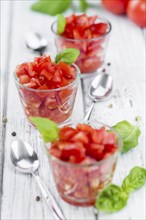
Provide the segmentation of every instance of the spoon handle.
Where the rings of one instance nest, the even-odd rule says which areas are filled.
[[[52,211],[52,213],[55,219],[53,220],[66,220],[62,212],[54,198],[50,192],[47,188],[44,183],[39,176],[34,173],[33,174],[34,178],[35,176],[36,181],[38,184],[44,198]]]
[[[86,122],[89,120],[92,113],[95,102],[96,101],[93,101],[87,112],[84,117],[83,121]]]

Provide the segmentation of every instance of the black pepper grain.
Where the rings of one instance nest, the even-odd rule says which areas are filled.
[[[40,197],[38,196],[36,196],[36,201],[40,201]]]
[[[112,64],[110,62],[106,64],[109,66]]]
[[[102,72],[106,72],[106,69],[103,69]]]
[[[16,136],[17,135],[15,131],[11,133],[12,136]]]

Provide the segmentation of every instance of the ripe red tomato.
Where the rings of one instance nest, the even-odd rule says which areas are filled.
[[[126,10],[128,3],[129,0],[102,0],[102,3],[103,7],[115,14],[122,14],[126,13]]]
[[[135,23],[141,27],[146,27],[146,0],[130,0],[128,5],[127,12],[129,18]]]

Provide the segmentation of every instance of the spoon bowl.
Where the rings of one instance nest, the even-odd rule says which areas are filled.
[[[98,101],[102,101],[108,98],[111,93],[113,86],[113,80],[111,76],[110,75],[101,73],[102,74],[97,75],[94,80],[93,80],[91,84],[90,91],[89,95],[92,100],[96,102]]]
[[[89,121],[91,115],[93,110],[93,108],[96,102],[100,102],[108,98],[111,93],[113,86],[113,80],[111,76],[109,74],[105,73],[100,73],[95,77],[91,83],[90,91],[89,92],[89,96],[92,100],[93,101],[89,108],[89,109],[86,114],[84,118],[84,119],[85,124],[88,120]]]
[[[13,142],[11,148],[11,155],[10,153],[12,163],[15,165],[16,169],[20,171],[20,172],[27,173],[32,173],[38,169],[39,165],[39,161],[37,155],[33,149],[27,142],[19,140],[17,140]]]
[[[26,45],[28,48],[29,49],[34,52],[38,52],[41,56],[42,54],[46,48],[48,44],[48,43],[47,39],[43,37],[39,34],[34,32],[29,32],[26,36]]]

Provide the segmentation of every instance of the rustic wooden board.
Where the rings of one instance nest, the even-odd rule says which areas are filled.
[[[8,117],[8,122],[2,131],[4,145],[0,144],[0,189],[2,193],[0,196],[1,219],[47,219],[53,220],[51,213],[42,197],[34,179],[30,176],[16,172],[10,161],[10,145],[15,138],[11,136],[12,131],[16,131],[17,137],[25,140],[32,144],[38,154],[41,165],[39,171],[40,175],[47,186],[58,200],[68,220],[93,220],[97,219],[93,208],[81,208],[70,206],[61,200],[55,188],[54,182],[51,175],[47,159],[44,153],[42,142],[37,131],[28,124],[25,118],[12,77],[13,71],[17,64],[33,58],[34,54],[30,53],[25,46],[25,35],[28,30],[34,29],[49,37],[49,45],[47,53],[54,54],[55,50],[53,44],[53,36],[50,30],[50,26],[54,18],[30,11],[30,6],[32,2],[26,1],[2,1],[3,11],[3,24],[2,41],[3,45],[2,52],[3,57],[1,70],[2,74],[2,79],[5,84],[2,84],[3,115]],[[145,80],[145,60],[144,47],[145,43],[142,30],[130,22],[127,18],[115,16],[99,8],[98,13],[102,16],[107,17],[111,22],[113,27],[106,58],[106,62],[111,62],[110,73],[113,77],[114,81],[114,88],[110,99],[104,102],[96,104],[92,117],[96,117],[100,121],[112,125],[121,120],[128,120],[136,124],[135,117],[139,115],[142,119],[140,124],[142,132],[138,147],[132,150],[126,154],[120,157],[117,167],[113,182],[120,185],[124,177],[127,175],[131,168],[137,165],[145,166]],[[145,219],[145,188],[143,187],[130,197],[127,207],[120,212],[112,215],[99,213],[98,220],[112,219],[121,220],[130,220]],[[82,99],[81,84],[79,88],[73,115],[73,119],[76,120],[83,118],[85,107],[89,106],[91,102],[88,97],[88,91],[91,79],[89,78],[83,80],[82,84],[83,88],[83,101]],[[38,203],[35,199],[38,194],[42,199]],[[89,13],[93,14],[95,10],[89,10]]]

